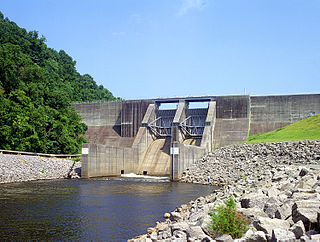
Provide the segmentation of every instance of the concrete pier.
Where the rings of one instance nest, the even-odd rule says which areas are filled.
[[[72,104],[88,126],[86,136],[90,143],[84,144],[82,158],[83,162],[82,171],[82,178],[104,176],[117,176],[130,173],[164,176],[170,176],[172,180],[179,180],[184,170],[188,168],[193,162],[214,149],[246,140],[249,134],[256,134],[277,129],[312,115],[320,113],[320,94],[302,95],[254,96],[243,95],[239,96],[209,96],[138,100],[115,102],[76,104]],[[190,104],[200,102],[207,104],[206,108],[189,108]],[[177,104],[175,109],[163,109],[162,105],[167,103]]]

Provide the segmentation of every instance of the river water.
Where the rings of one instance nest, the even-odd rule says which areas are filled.
[[[104,178],[86,180],[80,179],[35,181],[22,183],[0,184],[0,240],[82,240],[125,241],[138,235],[145,233],[147,228],[155,226],[156,221],[163,221],[163,214],[173,210],[180,205],[196,198],[213,192],[213,187],[201,185],[181,183],[174,183],[160,179]]]

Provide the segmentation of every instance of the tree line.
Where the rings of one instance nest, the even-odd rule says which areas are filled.
[[[0,12],[0,149],[52,153],[74,154],[80,152],[81,144],[88,141],[84,136],[87,126],[81,122],[81,118],[71,106],[72,102],[86,101],[117,100],[108,89],[97,85],[93,78],[88,74],[82,75],[75,69],[76,62],[63,50],[58,51],[47,47],[45,38],[36,31],[28,31],[7,18]]]

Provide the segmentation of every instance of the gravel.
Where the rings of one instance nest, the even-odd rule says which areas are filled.
[[[51,158],[48,158],[37,156],[11,155],[5,154],[0,154],[0,183],[5,183],[27,181],[45,179],[52,179],[71,178],[79,177],[81,169],[81,162],[75,162],[71,160]]]

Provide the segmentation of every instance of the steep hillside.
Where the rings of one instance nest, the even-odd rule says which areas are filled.
[[[320,140],[320,114],[312,116],[284,127],[273,131],[252,136],[249,137],[245,143],[251,143],[274,142],[288,141],[307,140]]]
[[[37,31],[28,31],[6,18],[0,13],[0,149],[5,149],[52,153],[78,153],[82,143],[87,140],[80,135],[85,133],[87,126],[81,122],[81,118],[70,105],[71,102],[80,101],[113,100],[117,100],[110,91],[98,85],[89,74],[82,75],[78,73],[75,67],[76,62],[64,50],[56,51],[46,46],[44,37],[40,37]]]

